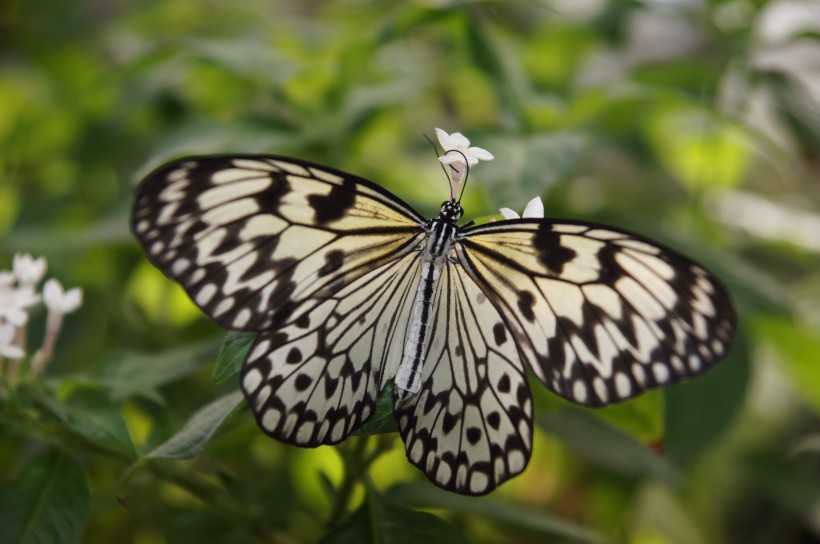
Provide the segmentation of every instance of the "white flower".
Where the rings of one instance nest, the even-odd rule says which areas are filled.
[[[34,259],[31,254],[16,253],[14,257],[13,262],[13,268],[14,274],[18,279],[20,284],[24,286],[33,286],[39,283],[45,275],[47,264],[45,258],[41,257]]]
[[[24,355],[23,350],[19,347],[12,344],[15,334],[15,327],[9,323],[0,324],[0,357],[3,357],[13,359],[21,359]]]
[[[14,273],[7,271],[0,271],[0,289],[10,288],[16,280]]]
[[[43,299],[45,304],[49,310],[64,315],[73,312],[82,304],[82,289],[76,287],[64,292],[63,286],[57,279],[51,278],[45,284],[43,290]]]
[[[469,147],[470,143],[468,139],[458,132],[450,134],[436,127],[435,131],[440,144],[445,152],[439,159],[443,165],[450,165],[457,162],[463,164],[466,157],[467,163],[470,167],[474,166],[481,160],[489,161],[494,158],[492,154],[482,148],[474,147]],[[457,151],[460,153],[448,153],[451,151]]]
[[[37,303],[40,299],[39,295],[34,292],[33,287],[29,286],[25,286],[14,289],[4,288],[0,289],[0,318],[4,319],[9,323],[15,326],[22,326],[28,321],[28,314],[27,309]]]
[[[501,208],[500,211],[505,219],[532,218],[544,218],[544,206],[541,198],[537,196],[529,201],[524,210],[523,216],[519,216],[518,213],[509,208]]]

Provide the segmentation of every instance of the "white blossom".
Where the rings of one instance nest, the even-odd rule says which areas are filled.
[[[475,166],[481,160],[488,161],[494,159],[493,155],[484,149],[477,147],[470,147],[470,143],[468,139],[459,132],[450,134],[436,127],[435,131],[440,144],[444,151],[444,155],[438,158],[442,164],[447,165],[458,163],[464,164],[465,158],[470,167]],[[460,153],[449,153],[449,151],[457,151]]]
[[[31,286],[23,286],[12,289],[7,287],[0,288],[0,318],[15,326],[23,326],[28,320],[28,308],[32,306],[40,301],[40,297]]]
[[[9,323],[0,324],[0,357],[3,357],[13,359],[21,359],[24,355],[24,351],[19,347],[12,344],[15,336],[15,327]]]
[[[56,279],[52,278],[45,282],[43,290],[43,299],[46,306],[49,310],[63,315],[74,312],[82,303],[82,289],[77,287],[64,291],[63,285]]]
[[[8,271],[0,271],[0,290],[9,288],[13,285],[16,280],[16,276],[12,272]]]
[[[45,258],[41,257],[34,259],[31,254],[16,253],[13,259],[13,271],[21,286],[33,286],[39,283],[43,278],[46,272],[47,264]]]
[[[522,217],[516,212],[509,208],[501,208],[500,211],[505,219],[532,218],[544,218],[544,206],[541,198],[537,196],[528,202],[525,208]]]

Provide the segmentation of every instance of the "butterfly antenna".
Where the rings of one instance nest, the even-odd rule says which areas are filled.
[[[461,191],[459,195],[458,201],[459,203],[461,199],[466,186],[466,183],[469,176],[470,169],[468,160],[465,154],[461,151],[457,149],[446,150],[445,154],[453,152],[457,153],[462,156],[463,160],[464,160],[463,164],[466,169],[464,176],[462,180],[460,180],[461,186]],[[452,169],[459,173],[459,170],[453,165],[450,165]],[[451,196],[455,201],[455,195],[453,194],[451,188]],[[452,180],[451,183],[452,186]]]
[[[439,153],[439,149],[437,145],[427,134],[423,133],[423,137],[428,141],[433,148],[435,154],[438,158]],[[443,170],[448,181],[448,185],[452,185],[452,181],[448,170],[445,165],[440,162],[439,163]]]

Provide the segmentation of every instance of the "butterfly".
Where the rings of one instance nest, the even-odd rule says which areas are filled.
[[[153,264],[184,287],[191,299],[211,320],[228,329],[258,332],[241,370],[240,385],[261,429],[275,439],[306,448],[341,442],[373,415],[378,394],[393,381],[394,415],[409,458],[435,485],[462,494],[482,496],[525,469],[532,451],[533,407],[527,369],[552,392],[582,405],[605,406],[703,373],[727,353],[733,341],[736,317],[725,287],[701,266],[674,251],[627,231],[586,222],[521,219],[458,226],[464,210],[455,196],[444,202],[437,217],[426,219],[393,194],[366,179],[305,161],[265,154],[189,157],[158,168],[137,186],[131,227]]]

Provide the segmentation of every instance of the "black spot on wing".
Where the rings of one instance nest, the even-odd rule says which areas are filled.
[[[577,256],[577,252],[561,244],[561,234],[553,231],[548,225],[543,225],[537,232],[533,239],[533,244],[537,252],[538,258],[540,262],[556,275],[561,274],[565,265]]]
[[[508,374],[505,373],[499,380],[497,384],[497,390],[502,393],[508,393],[511,389],[511,381]]]
[[[489,425],[495,430],[499,430],[500,420],[500,415],[498,411],[493,411],[487,415],[486,420]]]
[[[303,373],[299,373],[296,377],[294,384],[295,389],[300,392],[306,390],[313,383],[313,379],[308,375]]]
[[[286,359],[286,363],[295,364],[301,362],[303,358],[300,348],[294,347],[288,352]]]
[[[469,427],[466,432],[466,436],[470,444],[474,445],[479,442],[483,434],[481,430],[477,427]]]
[[[272,180],[271,186],[265,191],[257,196],[256,199],[261,209],[270,212],[275,212],[278,208],[283,197],[291,191],[290,185],[284,177],[275,174],[271,176]]]
[[[343,265],[345,254],[343,250],[331,250],[325,254],[325,263],[318,271],[318,275],[322,277],[332,273],[340,269]]]
[[[351,179],[345,179],[341,185],[334,186],[327,195],[310,195],[307,200],[314,210],[316,223],[323,224],[341,219],[355,203],[356,183]]]
[[[498,347],[502,345],[507,341],[506,332],[503,323],[496,323],[493,328],[493,333],[495,342]]]
[[[535,302],[533,293],[529,291],[520,291],[518,294],[518,308],[524,318],[531,323],[535,321],[535,317],[533,309]]]

